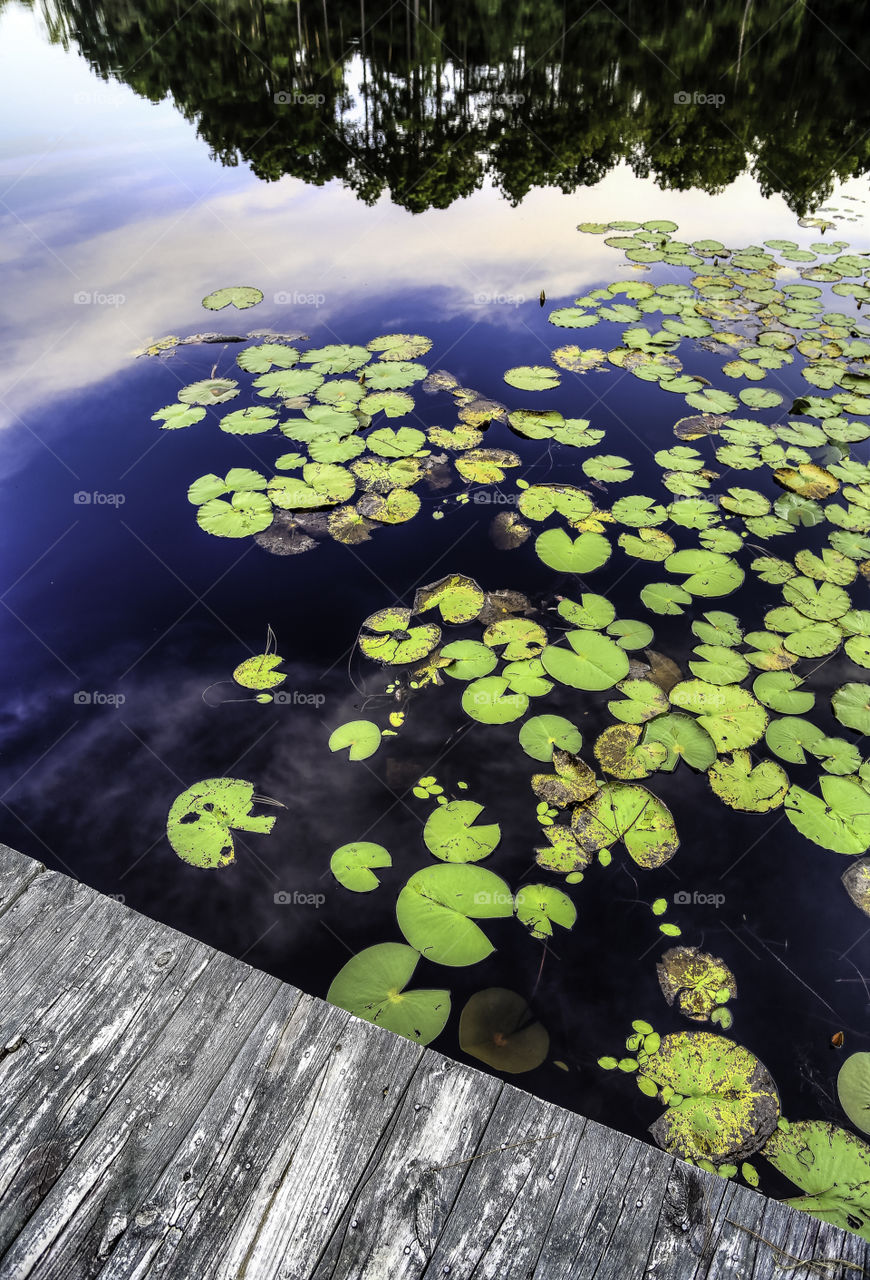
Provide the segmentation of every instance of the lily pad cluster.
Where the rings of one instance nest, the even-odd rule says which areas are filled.
[[[364,346],[342,342],[302,350],[302,334],[293,343],[273,334],[243,346],[230,373],[192,383],[178,391],[178,402],[166,405],[151,415],[165,430],[196,426],[219,406],[233,406],[210,415],[222,432],[245,439],[262,436],[280,446],[268,467],[234,467],[224,476],[207,472],[189,485],[188,494],[201,529],[218,537],[253,537],[265,550],[284,555],[309,551],[324,537],[352,545],[368,540],[380,526],[406,523],[421,511],[420,487],[425,483],[432,489],[497,484],[521,459],[510,449],[482,447],[488,424],[506,418],[505,406],[461,385],[447,370],[430,371],[419,361],[431,349],[431,340],[421,335],[393,333],[375,337]],[[449,426],[428,426],[415,397],[417,393],[450,395],[457,421]],[[209,296],[204,305],[213,308],[254,306],[253,289],[226,289]]]

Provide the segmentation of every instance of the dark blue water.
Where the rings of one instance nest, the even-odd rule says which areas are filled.
[[[381,331],[423,332],[434,341],[425,363],[516,409],[530,400],[502,382],[509,366],[547,361],[553,348],[585,337],[547,325],[548,310],[627,272],[619,256],[572,229],[582,217],[673,216],[685,233],[755,241],[778,234],[808,240],[785,205],[742,177],[719,197],[663,191],[622,169],[583,193],[535,192],[514,210],[488,188],[452,208],[413,215],[383,202],[366,209],[334,183],[315,190],[290,177],[268,188],[246,170],[221,168],[184,120],[93,78],[74,53],[46,47],[31,17],[13,5],[0,20],[49,85],[26,156],[9,150],[6,225],[23,250],[9,266],[18,301],[3,330],[11,355],[3,395],[8,418],[0,443],[4,537],[0,738],[0,839],[161,920],[321,996],[350,953],[399,935],[393,914],[397,890],[428,859],[419,832],[430,808],[409,793],[416,778],[433,771],[448,790],[463,779],[504,834],[492,867],[515,887],[538,879],[532,851],[541,841],[514,726],[468,725],[456,683],[422,691],[410,706],[405,731],[361,766],[328,753],[328,733],[346,720],[389,707],[382,674],[351,652],[362,619],[448,571],[469,574],[487,588],[523,590],[543,610],[577,586],[543,568],[530,541],[512,553],[495,550],[488,529],[501,504],[456,501],[421,487],[421,515],[354,548],[326,540],[305,556],[274,557],[247,540],[213,539],[199,529],[185,489],[199,474],[272,460],[276,441],[221,434],[213,414],[186,431],[161,432],[150,416],[185,384],[216,372],[231,375],[238,346],[185,346],[169,359],[131,356],[149,338],[211,329],[305,331],[314,343],[367,341]],[[573,892],[580,918],[546,952],[510,920],[486,926],[498,950],[478,967],[449,972],[454,1015],[437,1047],[457,1057],[457,1014],[471,992],[495,984],[526,993],[552,1036],[551,1059],[519,1082],[535,1092],[638,1135],[656,1114],[627,1078],[603,1078],[595,1059],[619,1050],[632,1017],[646,1017],[662,1032],[686,1025],[663,1003],[654,972],[663,941],[648,904],[685,891],[724,899],[672,909],[686,941],[723,956],[738,978],[734,1034],[773,1071],[789,1117],[838,1116],[830,1035],[844,1029],[849,1049],[868,1048],[867,924],[841,891],[842,858],[806,843],[782,815],[724,814],[702,778],[681,770],[655,776],[655,789],[675,812],[683,848],[670,866],[643,873],[622,853]],[[563,378],[562,386],[533,400],[608,431],[600,450],[629,456],[636,471],[628,490],[666,497],[651,453],[672,443],[683,400],[613,370]],[[208,875],[178,860],[164,837],[171,801],[199,778],[242,776],[285,806],[269,839],[239,835],[234,865]],[[271,625],[295,700],[283,705],[233,701],[232,669],[262,646]],[[337,886],[327,871],[332,850],[364,835],[393,853],[379,892],[361,899]],[[497,422],[484,443],[518,451],[525,479],[578,481],[577,454],[518,436]],[[617,551],[605,572],[619,617],[637,616],[639,589],[662,573]],[[204,292],[238,280],[262,286],[267,301],[248,313],[210,315],[198,305]],[[608,696],[563,692],[563,711],[594,741]],[[692,644],[691,616],[657,619],[655,648],[680,662]],[[757,616],[781,600],[777,588],[749,584],[721,606]],[[425,425],[455,425],[453,399],[417,396]],[[722,362],[684,342],[679,354],[693,370],[712,378]],[[422,961],[414,983],[442,986],[445,972]],[[323,298],[323,303],[273,303],[277,290]],[[847,665],[834,659],[819,677],[832,690]],[[621,327],[600,326],[594,345],[614,346]],[[293,892],[316,896],[317,906],[282,903]],[[125,301],[75,303],[77,291]],[[838,232],[861,248],[865,227]],[[711,442],[694,443],[712,461]]]

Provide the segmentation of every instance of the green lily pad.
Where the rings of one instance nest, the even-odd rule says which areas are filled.
[[[859,1234],[867,1241],[870,1237],[870,1147],[855,1135],[828,1122],[819,1120],[791,1122],[787,1129],[777,1129],[764,1147],[763,1154],[777,1170],[788,1178],[805,1194],[785,1202],[839,1228]]]
[[[732,808],[742,811],[755,812],[768,812],[782,805],[789,789],[789,779],[784,770],[772,761],[766,760],[753,767],[752,758],[747,750],[735,751],[730,760],[721,759],[710,767],[708,775],[712,789],[717,796]]]
[[[576,908],[570,898],[562,891],[552,886],[543,884],[524,885],[517,893],[515,901],[517,918],[529,931],[534,938],[545,939],[553,936],[553,923],[568,930],[575,924],[577,916]]]
[[[525,753],[535,760],[549,762],[553,759],[554,748],[576,755],[582,747],[582,735],[572,722],[560,716],[547,714],[532,717],[522,725],[519,734],[519,742]]]
[[[596,852],[622,840],[629,854],[640,867],[649,868],[661,866],[670,859],[679,847],[679,840],[670,811],[664,803],[645,788],[635,783],[607,782],[586,803],[575,808],[572,819],[572,829],[581,845],[589,852]]]
[[[832,696],[832,708],[837,719],[847,727],[856,730],[862,734],[870,733],[870,686],[863,683],[846,683],[838,688]]]
[[[399,894],[396,910],[398,924],[407,941],[426,958],[436,963],[455,967],[477,963],[491,954],[494,949],[488,938],[474,920],[510,917],[514,910],[514,901],[508,885],[492,872],[474,865],[441,863],[421,870],[412,875]]]
[[[354,892],[369,892],[375,890],[380,883],[372,868],[392,867],[392,860],[389,853],[383,846],[370,842],[361,841],[347,844],[334,851],[330,860],[330,870],[338,882],[344,887]]]
[[[263,299],[263,292],[255,287],[245,286],[235,286],[222,288],[212,292],[202,299],[202,304],[206,309],[217,311],[231,305],[240,310],[247,309],[260,303]]]
[[[473,681],[465,687],[462,697],[462,708],[471,719],[488,724],[504,724],[509,723],[523,716],[528,708],[528,695],[509,691],[509,681],[502,676],[488,676]]]
[[[460,800],[439,805],[430,815],[424,827],[423,838],[427,847],[434,856],[445,862],[458,863],[476,862],[488,856],[497,846],[501,837],[499,824],[475,825],[477,819],[483,810],[483,806],[472,801]]]
[[[700,680],[688,680],[675,685],[670,692],[670,701],[680,709],[697,713],[700,723],[711,736],[718,752],[727,752],[751,746],[760,741],[768,722],[768,714],[751,693],[737,685],[716,686]]]
[[[478,616],[484,604],[484,593],[474,580],[459,574],[452,574],[424,587],[418,589],[415,597],[414,612],[421,613],[436,607],[446,623],[459,624],[471,621]]]
[[[707,1032],[687,1032],[664,1036],[656,1053],[649,1056],[640,1073],[657,1085],[662,1099],[666,1089],[682,1098],[678,1105],[670,1105],[649,1130],[660,1147],[682,1159],[710,1161],[715,1166],[747,1158],[762,1148],[779,1120],[779,1098],[773,1081],[765,1066],[746,1049],[724,1038]]]
[[[587,574],[601,567],[610,557],[612,550],[609,540],[601,534],[593,532],[584,532],[574,541],[564,529],[550,529],[539,535],[535,543],[535,549],[538,556],[544,563],[558,572]]]
[[[197,522],[204,531],[216,536],[238,538],[261,532],[272,524],[273,514],[271,501],[262,493],[243,491],[233,494],[229,501],[214,499],[203,503],[197,509]]]
[[[662,770],[673,771],[680,759],[684,759],[687,764],[698,770],[705,770],[715,761],[717,752],[712,738],[700,722],[685,714],[669,712],[647,722],[643,740],[645,744],[660,743],[666,750],[666,757],[659,766]]]
[[[527,391],[541,391],[553,389],[560,384],[560,376],[556,370],[547,366],[518,366],[507,371],[504,376],[505,382],[516,388]]]
[[[821,797],[794,785],[790,788],[785,800],[785,808],[789,820],[806,838],[823,847],[842,854],[863,854],[870,846],[870,795],[855,778],[839,777],[827,774],[820,777]]]
[[[616,684],[628,674],[630,663],[625,651],[611,639],[593,631],[573,631],[568,633],[570,649],[548,644],[540,655],[545,671],[556,680],[571,687],[592,691],[607,689]]]
[[[381,731],[375,723],[367,720],[356,720],[344,724],[333,731],[328,742],[329,751],[334,752],[349,749],[349,760],[356,761],[365,760],[377,751],[381,742]]]
[[[198,782],[179,795],[171,806],[167,820],[167,837],[175,853],[185,861],[202,868],[211,869],[227,865],[234,860],[233,829],[252,833],[269,834],[275,822],[275,816],[262,817],[250,814],[255,799],[253,784],[243,780],[227,778],[212,778]]]
[[[456,679],[471,680],[487,675],[495,668],[498,660],[496,654],[487,646],[478,641],[468,640],[458,640],[443,646],[441,650],[442,657],[449,659],[449,664],[443,668],[446,674]]]
[[[419,1044],[428,1044],[441,1033],[450,1015],[450,995],[448,990],[405,990],[420,959],[419,951],[399,943],[383,943],[365,949],[350,959],[337,974],[327,993],[329,1003]]]
[[[284,659],[275,653],[267,653],[252,656],[237,666],[233,673],[233,678],[240,686],[256,690],[264,690],[276,687],[286,680],[286,674],[274,670]]]

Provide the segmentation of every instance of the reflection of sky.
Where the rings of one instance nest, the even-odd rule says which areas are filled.
[[[0,249],[7,299],[0,411],[7,427],[0,454],[6,522],[6,611],[0,613],[4,659],[0,767],[21,827],[5,812],[2,835],[38,856],[42,840],[90,881],[179,926],[320,991],[343,949],[304,914],[276,914],[274,889],[317,890],[329,850],[359,835],[390,799],[370,775],[327,756],[323,729],[358,713],[342,661],[361,617],[448,568],[475,574],[486,584],[535,590],[542,583],[531,545],[499,560],[483,534],[492,511],[468,506],[433,525],[428,508],[410,535],[386,529],[358,552],[332,544],[289,561],[199,534],[184,493],[197,474],[255,461],[265,445],[222,436],[210,422],[192,431],[159,434],[148,416],[218,359],[227,372],[235,354],[192,346],[165,363],[130,358],[149,337],[208,329],[306,329],[320,342],[407,328],[434,336],[432,359],[485,393],[509,399],[500,374],[573,338],[547,326],[537,295],[564,302],[600,280],[636,274],[598,240],[575,231],[579,220],[672,217],[686,238],[719,237],[728,245],[779,237],[814,242],[778,197],[765,201],[746,177],[719,196],[661,191],[623,167],[576,195],[537,190],[514,210],[488,189],[444,210],[412,215],[383,200],[369,209],[336,184],[318,190],[293,179],[263,185],[244,168],[221,168],[171,104],[149,104],[124,86],[99,82],[76,54],[47,46],[32,15],[13,7],[0,14]],[[700,920],[709,945],[745,965],[746,1019],[763,1038],[762,1018],[791,1010],[779,1041],[792,1046],[794,1013],[805,996],[810,1020],[827,1017],[824,1007],[769,964],[757,970],[727,931],[751,927],[815,985],[840,932],[843,950],[863,933],[862,917],[851,910],[842,924],[838,860],[797,840],[783,821],[776,841],[757,848],[728,894],[727,915]],[[645,902],[654,895],[620,872],[621,897],[585,884],[580,928],[563,947],[574,1001],[548,971],[542,988],[566,1037],[565,1058],[596,1057],[630,993],[584,920],[608,921],[622,936],[629,900],[639,953],[656,939]],[[289,803],[272,841],[254,841],[226,875],[205,878],[179,865],[160,837],[169,801],[194,779],[229,770],[238,756],[258,788]],[[649,480],[648,442],[668,432],[683,403],[613,370],[566,383],[548,404],[612,429],[608,444],[633,456],[641,489]],[[287,717],[245,704],[206,711],[199,693],[260,644],[270,622],[302,688],[327,689],[325,714]],[[525,872],[534,838],[527,795],[513,786],[514,731],[505,728],[456,761],[456,776],[473,776],[514,841],[510,876]],[[709,813],[700,809],[684,820],[679,882],[662,870],[656,892],[678,885],[715,893],[722,870],[766,828],[749,818],[710,833]],[[394,891],[420,859],[419,822],[400,810],[384,841],[398,857],[379,908],[389,937]],[[203,312],[198,300],[218,285],[259,284],[267,302],[245,315]],[[528,953],[509,941],[485,976],[526,986]],[[405,758],[427,731],[436,745],[444,725],[420,716],[392,753]],[[125,693],[120,712],[75,705],[80,688]],[[370,940],[368,915],[348,916],[347,895],[333,898],[331,920]],[[662,619],[656,642],[677,655],[685,645],[686,619]],[[78,490],[123,491],[122,509],[73,506]],[[546,450],[495,427],[490,440],[547,463]],[[659,575],[636,563],[623,585],[622,616],[630,616],[640,574]],[[862,223],[844,223],[835,234],[863,249],[870,241]],[[124,295],[120,306],[73,303],[77,292]],[[805,971],[781,943],[791,935],[814,955]],[[649,956],[632,970],[632,999],[654,974]],[[273,303],[278,292],[323,296],[322,305]],[[557,1071],[541,1090],[577,1106]],[[781,896],[800,875],[802,894],[789,896],[799,918],[787,918]],[[592,1115],[598,1086],[587,1072],[582,1109]],[[858,986],[846,988],[854,1021],[866,1012]],[[824,669],[831,688],[841,677],[839,658]],[[429,401],[426,424],[449,420]],[[595,1034],[582,1021],[597,998]],[[661,783],[678,798],[684,775]],[[616,342],[618,329],[605,325],[599,342]],[[638,427],[633,440],[618,436],[624,421]],[[708,377],[717,362],[695,353]],[[433,756],[412,759],[426,773]]]
[[[532,308],[542,287],[550,298],[566,298],[608,274],[626,272],[617,254],[575,230],[578,221],[618,216],[673,217],[687,237],[718,236],[725,242],[783,236],[812,241],[817,233],[795,229],[794,217],[778,197],[765,201],[750,178],[742,178],[721,196],[661,191],[623,166],[594,187],[568,196],[552,189],[532,192],[519,208],[512,208],[491,189],[481,190],[447,210],[412,215],[383,200],[369,209],[336,184],[311,189],[295,178],[263,185],[244,168],[222,168],[208,158],[207,147],[168,102],[155,106],[124,86],[98,80],[76,54],[47,44],[33,15],[13,7],[0,16],[0,91],[7,101],[0,125],[4,272],[16,304],[4,331],[3,420],[8,426],[62,392],[92,387],[129,366],[131,352],[151,337],[212,327],[300,329],[323,323],[339,336],[348,306],[379,301],[385,327],[402,317],[405,297],[429,289],[435,317],[495,321],[501,326],[522,325],[523,307],[478,301],[480,295],[522,299]],[[203,312],[198,300],[220,284],[245,281],[262,287],[267,302],[248,318]],[[125,298],[122,305],[74,303],[76,293]],[[303,300],[277,307],[269,302],[279,290]],[[309,295],[324,295],[313,319]],[[856,242],[854,223],[842,235]]]

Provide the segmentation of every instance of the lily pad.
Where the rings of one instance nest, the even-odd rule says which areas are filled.
[[[582,747],[582,735],[573,723],[563,717],[555,715],[540,715],[531,718],[522,725],[519,734],[519,742],[525,753],[533,759],[547,763],[553,759],[554,748],[576,755]]]
[[[405,990],[420,959],[419,953],[411,947],[398,943],[383,943],[365,949],[350,959],[337,974],[327,993],[327,1001],[361,1018],[420,1044],[428,1044],[441,1033],[450,1015],[450,993],[446,990]]]
[[[370,842],[361,841],[347,844],[334,851],[330,860],[330,870],[340,884],[353,892],[369,892],[375,890],[380,883],[372,868],[392,867],[392,860],[389,853],[383,846]]]
[[[474,920],[510,917],[514,909],[513,897],[506,882],[488,870],[474,865],[441,863],[421,870],[412,875],[399,894],[396,910],[399,927],[409,943],[426,958],[436,963],[455,967],[477,963],[491,954],[494,949],[488,938]]]
[[[737,810],[763,813],[779,807],[783,804],[789,788],[789,779],[784,770],[773,761],[765,760],[754,766],[749,751],[735,751],[730,761],[726,759],[720,760],[709,769],[708,777],[714,793],[728,805]]]
[[[701,951],[696,947],[677,946],[666,951],[657,966],[659,984],[668,1004],[673,1006],[675,1002],[680,1012],[694,1021],[707,1021],[714,1009],[738,995],[735,976],[722,959]]]
[[[424,827],[423,838],[427,847],[434,856],[445,862],[458,863],[476,862],[488,856],[497,846],[501,837],[499,824],[475,825],[484,807],[472,801],[458,800],[439,805],[430,815]]]
[[[206,309],[217,311],[231,305],[240,310],[247,309],[260,303],[263,299],[263,292],[256,287],[246,286],[235,286],[217,289],[202,299],[202,304]]]
[[[670,811],[660,799],[643,787],[635,783],[610,782],[605,784],[587,802],[573,810],[572,827],[579,842],[590,852],[608,848],[619,840],[623,841],[629,854],[637,864],[645,868],[659,867],[671,858],[680,844]]]
[[[784,1202],[845,1230],[856,1232],[867,1241],[870,1237],[870,1147],[855,1135],[828,1122],[819,1120],[791,1122],[787,1129],[778,1129],[764,1147],[763,1154],[777,1170],[791,1180],[804,1194]]]
[[[275,816],[253,816],[250,811],[255,800],[253,783],[231,778],[210,778],[195,784],[178,796],[171,806],[167,821],[167,835],[170,845],[179,857],[195,866],[210,869],[227,865],[234,860],[233,829],[253,833],[268,834],[274,826]]]
[[[350,760],[355,761],[365,760],[377,751],[381,742],[381,731],[375,723],[367,720],[357,720],[346,723],[335,730],[331,735],[328,742],[329,750],[333,752],[348,749]]]
[[[549,1036],[546,1030],[533,1016],[525,999],[517,993],[504,988],[488,988],[471,995],[462,1012],[459,1029],[459,1041],[461,1050],[500,1072],[515,1074],[535,1069],[544,1062],[549,1051]]]

